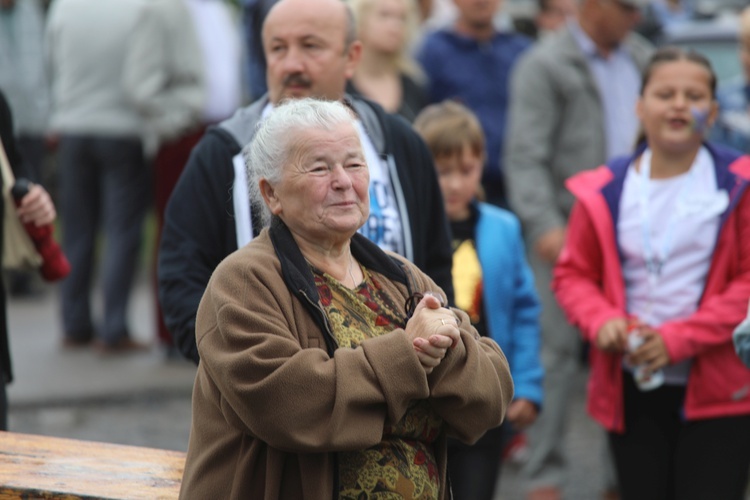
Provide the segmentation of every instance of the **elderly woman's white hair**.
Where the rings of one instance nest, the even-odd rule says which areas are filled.
[[[314,129],[330,131],[342,124],[355,124],[355,117],[347,107],[338,101],[327,101],[310,98],[288,100],[276,107],[268,117],[261,121],[252,140],[243,150],[247,174],[249,193],[254,210],[259,210],[263,226],[269,225],[272,215],[260,192],[259,181],[265,178],[271,185],[275,185],[281,180],[284,166],[295,153],[294,146],[298,132]]]

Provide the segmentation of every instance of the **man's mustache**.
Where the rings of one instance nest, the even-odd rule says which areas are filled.
[[[302,86],[307,87],[311,86],[311,82],[309,78],[300,73],[293,73],[284,78],[283,83],[284,87],[291,86]]]

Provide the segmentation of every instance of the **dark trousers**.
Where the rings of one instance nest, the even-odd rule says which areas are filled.
[[[750,415],[691,421],[686,421],[681,417],[685,391],[683,387],[667,385],[652,391],[643,392],[638,389],[629,373],[624,373],[625,434],[610,433],[609,438],[613,450],[622,500],[702,500],[707,499],[740,500],[744,498],[750,464]]]
[[[499,477],[503,446],[511,436],[509,424],[505,423],[499,427],[491,429],[473,445],[468,445],[453,439],[448,440],[448,473],[454,500],[493,500],[496,483]]]
[[[154,161],[154,196],[157,220],[157,242],[161,241],[161,235],[164,222],[164,215],[168,201],[188,160],[193,147],[197,144],[205,131],[205,126],[200,128],[168,143],[162,145]],[[159,256],[155,256],[152,277],[155,289],[157,320],[157,331],[160,342],[165,345],[172,345],[172,337],[164,322],[160,304],[158,298],[158,280],[156,270],[156,265]],[[158,243],[154,251],[158,254]]]
[[[101,274],[105,315],[97,336],[104,342],[111,345],[128,336],[127,310],[141,245],[144,219],[150,207],[151,181],[148,168],[144,159],[140,140],[68,135],[60,139],[58,163],[60,172],[61,208],[64,250],[71,264],[71,273],[61,284],[63,326],[65,335],[75,340],[88,340],[94,333],[90,299],[95,266],[95,254],[100,229],[104,235]]]

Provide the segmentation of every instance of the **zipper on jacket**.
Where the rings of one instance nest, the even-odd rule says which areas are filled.
[[[323,321],[324,327],[324,336],[331,342],[326,342],[329,352],[329,356],[333,357],[333,352],[338,345],[337,341],[333,335],[331,327],[324,310],[320,304],[312,301],[303,289],[299,289],[299,292],[315,310],[319,312]],[[332,496],[332,500],[335,500],[339,498],[340,481],[339,474],[339,456],[338,452],[332,452],[334,465]]]
[[[413,295],[411,294],[415,291],[417,287],[416,278],[412,270],[405,266],[400,263],[399,264],[402,268],[407,279],[405,284],[407,289],[407,296]]]
[[[404,245],[404,256],[408,261],[414,262],[414,256],[413,239],[410,220],[402,185],[400,180],[395,162],[392,155],[385,155],[381,158],[385,159],[389,171],[389,175],[394,193],[396,197],[401,221],[403,241]]]
[[[329,356],[333,356],[333,352],[338,347],[338,343],[333,333],[324,310],[320,304],[312,301],[303,289],[299,289],[299,292],[315,310],[319,313],[322,319],[324,328],[324,335],[328,342],[326,342],[329,352]]]

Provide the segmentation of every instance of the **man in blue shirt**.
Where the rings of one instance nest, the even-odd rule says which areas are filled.
[[[508,84],[510,72],[519,55],[532,44],[531,40],[519,34],[499,32],[493,24],[493,20],[502,0],[453,0],[459,13],[453,25],[434,32],[426,37],[417,57],[429,79],[428,92],[430,101],[434,103],[449,99],[459,101],[468,107],[478,116],[486,137],[486,157],[482,181],[487,201],[502,206],[506,206],[504,185],[501,162],[508,104]]]

